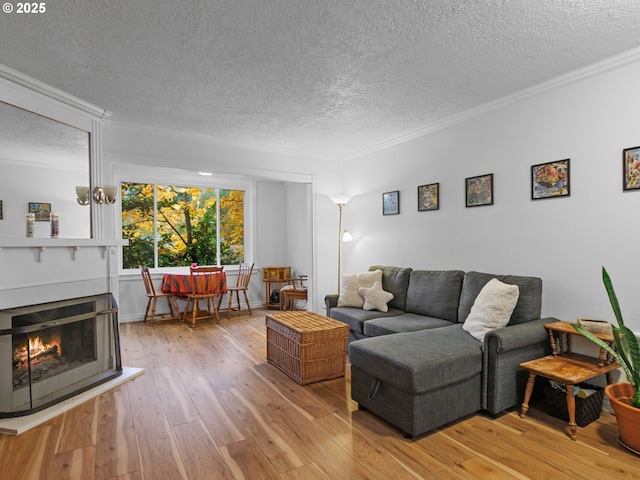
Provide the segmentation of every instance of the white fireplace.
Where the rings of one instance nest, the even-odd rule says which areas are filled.
[[[127,242],[122,240],[32,238],[34,239],[0,239],[0,350],[0,418],[24,415],[40,410],[106,381],[121,373],[117,315],[116,247]]]
[[[0,310],[0,418],[32,414],[114,378],[122,374],[120,355],[116,304],[111,293],[96,295],[9,309]]]

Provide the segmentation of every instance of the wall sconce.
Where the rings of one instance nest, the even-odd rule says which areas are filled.
[[[89,191],[89,187],[85,186],[76,186],[75,188],[77,199],[78,204],[82,205],[84,206],[89,205],[90,201]]]
[[[117,194],[117,187],[114,185],[106,185],[102,187],[98,186],[93,191],[93,197],[97,204],[107,204],[111,205],[115,203]]]

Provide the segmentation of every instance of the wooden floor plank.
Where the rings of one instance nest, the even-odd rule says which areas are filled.
[[[122,389],[117,389],[99,396],[99,412],[98,433],[96,445],[96,480],[103,480],[134,472],[139,470],[137,441],[129,399],[127,392]]]
[[[273,479],[274,480],[282,478],[270,461],[262,452],[252,440],[250,439],[221,447],[221,451],[231,470],[235,479],[240,480],[250,480],[258,478],[265,480]]]
[[[155,369],[152,373],[165,413],[165,414],[171,426],[194,421],[199,419],[198,413],[192,401],[176,371],[172,366],[159,369]],[[189,378],[184,381],[188,382]]]
[[[72,479],[95,480],[95,467],[96,461],[95,446],[91,445],[83,448],[79,448],[75,450],[66,450],[53,456],[53,459],[49,462],[43,477],[49,480],[67,480]]]
[[[421,477],[407,465],[397,461],[388,451],[357,430],[351,428],[349,424],[340,419],[336,414],[315,419],[315,422],[348,454],[359,461],[362,465],[373,473],[390,478],[413,478],[418,479]]]
[[[223,480],[233,478],[231,470],[225,462],[215,445],[212,438],[208,435],[206,428],[199,420],[194,422],[177,425],[173,427],[174,434],[184,462],[189,480],[208,480],[212,479]]]
[[[97,406],[100,399],[94,398],[63,414],[63,425],[57,447],[56,453],[74,450],[88,446],[95,445],[96,441],[97,427]]]
[[[8,437],[3,448],[4,452],[2,464],[0,464],[0,477],[15,480],[47,480],[46,474],[52,463],[56,443],[55,432],[55,427],[49,426],[40,426],[14,437]]]
[[[247,438],[242,426],[237,421],[230,410],[222,400],[205,377],[195,377],[188,380],[185,387],[202,420],[207,427],[213,439],[217,446],[222,446],[241,441]]]
[[[156,405],[133,411],[134,424],[138,441],[141,470],[145,479],[164,479],[169,480],[186,479],[187,475],[168,421],[161,406]]]
[[[294,441],[287,440],[297,440],[294,432],[286,432],[284,436],[282,430],[278,424],[274,423],[269,411],[258,407],[252,400],[251,395],[239,388],[228,392],[221,393],[223,399],[227,405],[261,451],[270,460],[277,472],[283,472],[311,462],[302,452],[300,446]]]
[[[308,464],[310,465],[305,465],[281,474],[281,478],[284,480],[332,480],[324,474],[315,464]]]

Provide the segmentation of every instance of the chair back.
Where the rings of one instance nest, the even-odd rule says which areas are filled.
[[[156,295],[155,289],[152,280],[149,268],[147,267],[141,267],[141,273],[147,296],[150,297],[155,297]]]
[[[293,284],[294,290],[305,290],[308,288],[303,283],[308,281],[308,276],[306,275],[300,275],[296,278],[292,278],[291,281],[292,286]]]
[[[254,267],[254,263],[241,263],[239,266],[237,279],[236,280],[236,287],[245,289],[249,287],[248,286],[252,273]]]
[[[220,291],[221,282],[223,267],[206,266],[198,267],[191,267],[190,272],[191,272],[190,283],[191,291],[193,295],[210,296],[218,295]]]

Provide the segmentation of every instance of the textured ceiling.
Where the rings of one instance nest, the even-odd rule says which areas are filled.
[[[637,0],[435,1],[403,0],[172,0],[86,1],[59,0],[46,2],[46,13],[0,15],[0,63],[113,112],[109,121],[208,136],[217,141],[335,157],[348,157],[425,128],[434,123],[640,45],[640,4]]]

